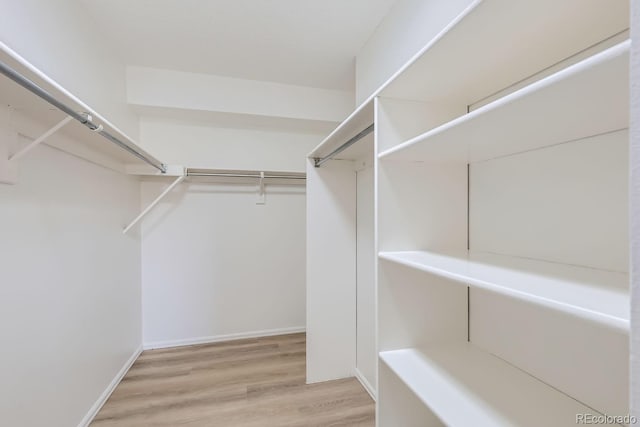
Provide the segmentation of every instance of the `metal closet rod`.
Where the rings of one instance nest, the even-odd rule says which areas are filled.
[[[166,165],[148,157],[144,154],[134,149],[118,138],[103,129],[101,125],[95,124],[92,120],[92,116],[86,112],[77,112],[65,104],[59,101],[48,92],[12,68],[4,62],[0,61],[0,72],[7,77],[74,119],[118,146],[141,160],[159,170],[163,173],[166,173]]]
[[[186,176],[205,177],[219,177],[242,178],[262,178],[261,174],[251,174],[229,173],[222,173],[214,172],[210,173],[204,172],[193,172],[187,171]],[[268,179],[297,179],[302,180],[306,179],[306,176],[298,175],[269,175],[265,174],[263,178]]]
[[[334,150],[326,156],[319,158],[314,158],[314,166],[319,168],[322,164],[331,159],[341,152],[345,150],[354,144],[358,141],[374,131],[375,125],[371,124],[366,128],[353,137],[343,144]]]

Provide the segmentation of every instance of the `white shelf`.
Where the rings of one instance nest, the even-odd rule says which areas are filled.
[[[45,141],[47,144],[88,160],[122,172],[126,172],[126,166],[143,167],[150,171],[157,171],[138,158],[76,121],[72,120],[52,137]],[[30,138],[36,138],[66,117],[66,115],[37,96],[6,77],[0,75],[0,102],[12,109],[10,126],[19,133]],[[54,98],[67,105],[75,111],[89,113],[96,124],[102,125],[105,130],[117,137],[129,147],[160,163],[156,158],[138,146],[136,142],[113,124],[59,84],[50,78],[5,45],[0,42],[0,60],[51,94]],[[101,84],[97,80],[96,85]]]
[[[561,61],[583,50],[585,45],[595,44],[628,29],[629,2],[604,3],[599,0],[541,0],[533,2],[515,2],[511,0],[474,0],[466,9],[375,91],[323,141],[307,157],[322,157],[373,122],[373,106],[375,97],[380,96],[402,99],[468,105],[529,77],[536,72]],[[354,160],[362,157],[357,147],[369,145],[371,141],[363,141],[336,158]],[[554,40],[553,44],[540,47],[540,30],[545,27],[545,40]],[[580,19],[575,19],[575,10],[580,10]],[[495,66],[509,62],[509,67]],[[492,31],[485,31],[490,24]]]
[[[629,2],[603,2],[599,0],[548,0],[526,1],[500,0],[475,0],[452,22],[435,37],[378,91],[382,96],[394,98],[451,104],[468,105],[529,77],[533,74],[623,31],[629,27]]]
[[[466,106],[530,77],[535,73],[582,51],[585,46],[593,45],[628,29],[629,5],[625,2],[606,3],[599,0],[543,0],[527,2],[515,2],[511,0],[474,0],[466,9],[375,91],[309,154],[310,158],[325,156],[372,123],[374,119],[374,100],[377,96]],[[370,135],[340,154],[336,159],[357,160],[372,150],[374,136]],[[545,28],[545,40],[554,40],[554,43],[540,46],[540,28]],[[580,10],[580,19],[575,19],[575,10]],[[508,67],[495,65],[507,63]],[[493,31],[485,31],[490,25]]]
[[[584,405],[496,357],[482,351],[467,343],[421,349],[405,349],[382,352],[380,358],[445,425],[452,426],[492,426],[552,427],[576,425],[576,414],[599,414]]]
[[[327,155],[354,136],[364,130],[374,122],[374,98],[372,96],[364,102],[348,117],[323,140],[308,156],[310,158],[322,157]],[[344,151],[338,154],[334,159],[345,160],[357,160],[362,158],[367,154],[373,152],[373,147],[374,133],[372,132]]]
[[[216,126],[230,128],[293,132],[324,135],[332,131],[338,123],[334,121],[303,119],[261,115],[200,110],[181,108],[164,107],[130,104],[132,108],[138,115],[153,118],[159,120],[179,120],[188,123],[198,123],[210,126]]]
[[[558,310],[623,331],[629,331],[629,287],[627,274],[508,256],[464,251],[456,253],[440,253],[421,251],[408,251],[406,252],[380,252],[380,258],[442,277],[469,285]]]
[[[628,79],[630,42],[628,40],[480,108],[401,144],[380,154],[383,159],[407,161],[460,162],[475,162],[561,143],[626,128],[628,124],[629,86]]]

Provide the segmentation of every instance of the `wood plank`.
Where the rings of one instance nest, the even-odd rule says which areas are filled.
[[[305,381],[305,334],[287,335],[166,349],[145,351],[135,363],[92,423],[92,427],[163,426],[223,426],[246,427],[284,426],[351,426],[374,427],[375,404],[356,379],[351,378],[307,385]]]

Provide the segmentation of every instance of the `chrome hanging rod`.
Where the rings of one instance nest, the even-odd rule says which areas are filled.
[[[186,176],[203,177],[217,177],[240,178],[254,178],[259,179],[263,177],[259,174],[247,174],[235,173],[213,172],[193,172],[187,171]],[[301,175],[269,175],[265,174],[263,178],[266,179],[284,179],[305,180],[307,176]]]
[[[166,165],[151,158],[131,147],[127,144],[103,129],[101,125],[94,123],[90,114],[86,112],[77,112],[65,104],[59,101],[48,92],[0,60],[0,72],[7,77],[74,119],[81,123],[92,131],[98,133],[105,138],[136,157],[164,173],[166,173]]]
[[[345,150],[354,144],[358,141],[374,131],[374,124],[371,124],[366,128],[350,139],[339,147],[334,150],[326,156],[319,158],[314,158],[314,166],[319,168],[322,164],[331,159],[341,152]]]

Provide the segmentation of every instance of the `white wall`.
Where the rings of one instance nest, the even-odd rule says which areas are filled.
[[[301,331],[305,325],[305,187],[293,186],[267,186],[265,205],[256,205],[257,195],[255,185],[224,185],[192,180],[179,186],[145,219],[142,228],[143,325],[145,347],[160,347],[277,332]],[[167,186],[166,181],[145,181],[142,185],[142,204],[148,203]]]
[[[631,4],[632,10],[632,27],[631,31],[632,41],[631,66],[631,148],[630,152],[631,162],[630,200],[631,206],[631,267],[632,281],[631,332],[631,413],[640,418],[640,3],[634,0]]]
[[[624,272],[629,272],[628,205],[628,131],[625,130],[471,164],[470,169],[470,215],[469,234],[470,248],[474,250]]]
[[[133,179],[94,165],[44,145],[29,153],[20,163],[20,182],[16,185],[0,185],[0,334],[2,342],[0,356],[0,425],[28,427],[66,427],[78,425],[131,356],[137,352],[141,342],[140,249],[139,240],[134,236],[123,236],[122,228],[135,213],[139,204],[139,183]]]
[[[123,63],[114,53],[99,32],[95,31],[96,27],[80,3],[74,0],[59,0],[55,1],[41,0],[0,0],[0,40],[79,98],[135,140],[138,136],[138,124],[137,117],[126,103],[125,67]]]
[[[181,122],[164,118],[141,117],[141,145],[169,164],[179,164],[195,168],[266,170],[275,170],[304,172],[306,154],[322,140],[322,135],[276,131],[224,128],[188,122]]]
[[[20,162],[20,182],[14,186],[0,185],[0,255],[2,259],[0,273],[0,334],[2,338],[0,398],[0,424],[27,426],[72,426],[86,421],[98,400],[141,344],[140,239],[122,236],[121,229],[138,211],[140,186],[136,181],[42,145]],[[138,119],[126,102],[124,64],[113,53],[76,0],[28,0],[22,1],[0,0],[0,40],[132,137],[138,138]]]
[[[473,0],[398,0],[356,57],[356,104],[360,104],[367,98],[448,24],[470,4]]]
[[[145,347],[160,347],[241,337],[305,330],[305,187],[283,186],[267,186],[266,205],[257,205],[256,183],[225,185],[192,180],[177,187],[142,224],[143,284],[143,326]],[[308,119],[320,121],[344,108],[344,97],[337,90],[317,93],[315,89],[202,75],[131,67],[129,71],[129,100],[147,108],[141,119],[141,145],[168,163],[195,168],[305,172],[305,156],[325,135],[311,131],[290,130],[288,121],[270,120],[270,129],[243,127],[237,116],[289,118],[294,125]],[[142,184],[143,206],[159,195],[169,182],[150,180]],[[312,108],[301,106],[320,95],[325,101]],[[239,95],[231,100],[229,90]],[[222,111],[222,116],[207,114]],[[165,92],[169,86],[177,90]],[[245,90],[247,85],[256,90]]]

